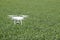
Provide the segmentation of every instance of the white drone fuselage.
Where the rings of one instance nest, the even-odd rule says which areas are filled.
[[[12,20],[23,20],[25,18],[23,17],[12,17]]]
[[[27,15],[18,16],[12,15],[8,15],[14,22],[14,24],[19,23],[21,22],[21,26],[22,24],[22,19],[23,21],[26,16],[27,18]]]

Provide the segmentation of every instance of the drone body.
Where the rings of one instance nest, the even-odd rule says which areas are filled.
[[[14,24],[19,23],[21,23],[22,26],[22,19],[23,21],[25,17],[26,19],[27,15],[23,15],[19,16],[15,15],[8,15],[14,22]]]

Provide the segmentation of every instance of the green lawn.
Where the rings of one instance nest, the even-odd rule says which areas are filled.
[[[60,0],[0,0],[0,40],[60,40]],[[24,15],[29,15],[29,17],[25,20],[23,21],[23,25],[18,24],[14,25],[13,22],[14,21],[11,21],[8,17],[9,14],[17,15],[21,15],[26,14]]]

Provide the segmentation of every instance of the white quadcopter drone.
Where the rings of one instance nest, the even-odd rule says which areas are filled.
[[[25,20],[23,19],[29,16],[27,15],[23,15],[19,16],[15,15],[8,15],[11,19],[12,20],[14,21],[14,24],[18,23],[19,25],[20,21],[22,26],[22,20]]]

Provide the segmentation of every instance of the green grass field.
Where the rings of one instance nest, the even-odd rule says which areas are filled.
[[[0,40],[60,40],[60,0],[0,0]],[[11,21],[8,17],[9,14],[17,15],[21,15],[26,14],[24,15],[29,15],[29,17],[25,20],[23,21],[23,25],[18,24],[14,25],[13,22],[14,21]]]

